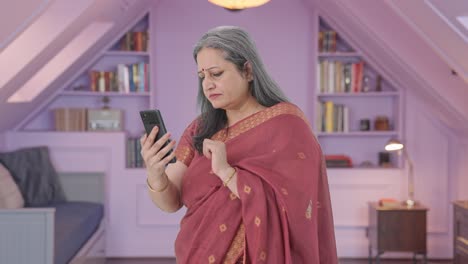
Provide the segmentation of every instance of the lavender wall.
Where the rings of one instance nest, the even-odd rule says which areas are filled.
[[[192,57],[192,50],[197,40],[208,30],[216,26],[225,25],[234,25],[243,27],[248,30],[254,40],[267,68],[272,76],[280,85],[291,100],[309,114],[307,105],[312,98],[309,94],[310,88],[308,77],[310,73],[312,38],[312,28],[310,12],[301,0],[279,0],[273,1],[262,7],[236,12],[231,12],[213,5],[207,1],[191,1],[175,0],[173,1],[161,1],[156,7],[156,24],[151,27],[156,29],[152,34],[152,43],[156,55],[152,71],[157,85],[156,89],[155,106],[160,108],[166,117],[169,128],[178,139],[185,126],[197,115],[196,106],[197,84],[196,65]]]

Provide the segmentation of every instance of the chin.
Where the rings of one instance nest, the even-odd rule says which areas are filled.
[[[212,102],[210,101],[211,104],[214,109],[218,109],[222,108],[224,109],[223,105],[224,107],[224,105],[218,102]]]

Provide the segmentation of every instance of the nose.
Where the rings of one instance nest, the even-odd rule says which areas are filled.
[[[207,91],[213,89],[215,86],[213,81],[209,78],[205,77],[202,82],[202,86],[205,91]]]

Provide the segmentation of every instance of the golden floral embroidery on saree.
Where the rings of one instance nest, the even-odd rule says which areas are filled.
[[[186,165],[188,166],[194,156],[194,152],[187,146],[180,146],[175,149],[176,158],[177,160],[182,162]]]
[[[251,190],[251,187],[250,187],[246,185],[244,185],[244,192],[248,194],[250,194]]]
[[[305,159],[306,157],[306,155],[302,152],[298,152],[297,155],[299,159]]]
[[[281,188],[281,192],[285,195],[288,195],[288,193],[287,189],[283,188]]]
[[[237,199],[237,196],[235,194],[231,192],[230,195],[230,199],[233,200]]]
[[[225,129],[219,130],[214,136],[213,134],[212,140],[224,141],[224,142],[236,137],[261,124],[271,119],[280,115],[287,114],[295,115],[301,118],[309,125],[308,121],[303,113],[299,108],[294,105],[287,103],[279,103],[273,106],[256,113],[249,117],[241,121],[237,124],[229,129],[227,134]]]
[[[267,255],[265,251],[261,251],[260,256],[259,254],[259,259],[262,261],[266,261]]]
[[[313,207],[312,209],[313,205],[312,200],[311,201],[310,199],[309,204],[307,208],[305,213],[305,217],[310,220],[312,217],[312,213]]]
[[[214,255],[210,255],[208,258],[208,263],[210,263],[210,264],[215,262],[216,259],[215,259]]]
[[[227,230],[227,226],[225,224],[221,224],[219,227],[220,232],[225,232]]]
[[[259,227],[261,223],[261,219],[257,216],[256,215],[254,222],[257,227]]]
[[[245,243],[245,228],[243,224],[242,223],[239,227],[237,232],[227,252],[225,259],[223,263],[226,264],[232,264],[236,263],[236,262],[243,253]]]

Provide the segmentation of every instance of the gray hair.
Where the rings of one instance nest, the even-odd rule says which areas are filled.
[[[253,79],[250,83],[250,91],[253,97],[262,105],[268,107],[272,106],[280,102],[287,102],[287,99],[276,82],[268,74],[258,53],[254,43],[247,32],[241,28],[233,26],[221,26],[212,29],[204,34],[195,46],[193,53],[194,60],[197,62],[197,54],[204,48],[214,48],[222,51],[226,60],[234,64],[239,71],[243,73],[246,61],[251,63]],[[202,79],[199,78],[199,87],[197,100],[201,111],[197,134],[194,138],[194,147],[201,153],[203,139],[209,138],[226,125],[227,119],[224,109],[214,109],[208,99],[204,96],[202,84]]]

